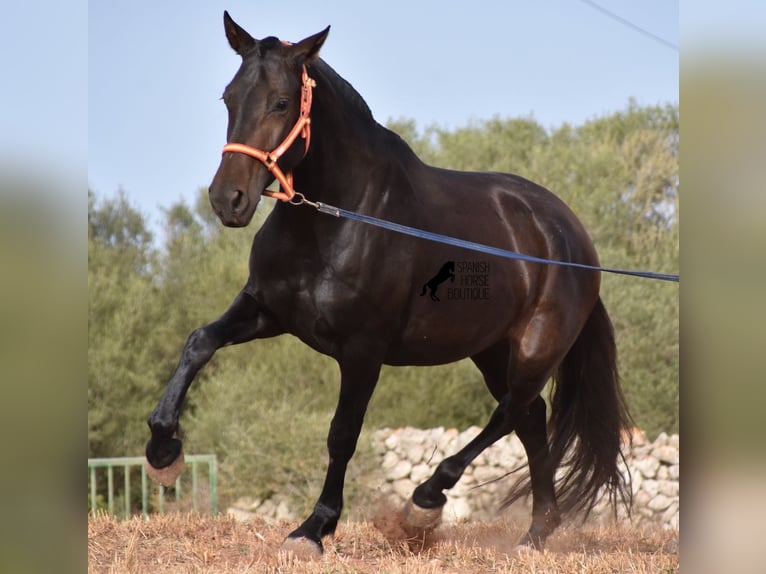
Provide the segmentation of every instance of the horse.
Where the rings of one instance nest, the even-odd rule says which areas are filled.
[[[447,261],[468,260],[473,252],[322,214],[301,203],[322,202],[405,225],[546,258],[598,265],[597,252],[584,226],[562,200],[544,187],[515,174],[461,172],[429,166],[420,160],[402,138],[376,122],[367,104],[354,88],[318,56],[330,28],[291,44],[270,36],[257,41],[224,12],[224,28],[229,45],[241,58],[241,65],[222,95],[228,112],[227,143],[209,189],[210,206],[225,227],[248,226],[264,192],[281,199],[253,238],[247,282],[221,317],[192,331],[165,391],[148,420],[151,435],[145,450],[149,475],[168,483],[179,473],[183,455],[177,432],[181,406],[195,375],[221,347],[290,333],[317,351],[336,359],[340,369],[339,396],[327,438],[328,462],[322,491],[310,515],[285,539],[282,548],[306,555],[322,555],[322,539],[334,532],[343,508],[344,480],[382,365],[438,365],[471,358],[497,405],[481,432],[463,448],[440,462],[431,476],[415,489],[399,515],[410,532],[426,533],[438,526],[448,490],[456,484],[471,461],[499,439],[515,431],[527,453],[528,474],[512,488],[505,503],[532,494],[532,522],[518,545],[539,550],[567,513],[588,513],[604,492],[615,509],[620,502],[630,504],[630,481],[620,471],[622,433],[633,426],[619,383],[613,327],[600,295],[600,272],[490,257],[487,281],[492,285],[487,299],[433,302],[419,296],[423,274]],[[550,414],[541,392],[552,378]],[[280,191],[265,190],[277,179]]]
[[[436,294],[438,288],[441,284],[449,279],[450,281],[454,283],[455,277],[454,268],[455,270],[455,265],[454,261],[447,261],[440,269],[435,276],[428,280],[423,286],[420,296],[425,296],[427,291],[430,291],[429,295],[432,300],[438,302],[440,300]]]

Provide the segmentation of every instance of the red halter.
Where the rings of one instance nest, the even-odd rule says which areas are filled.
[[[292,145],[299,135],[305,139],[304,157],[308,151],[310,143],[310,115],[312,100],[312,90],[316,85],[315,81],[308,76],[306,67],[304,64],[301,77],[302,85],[301,91],[300,114],[298,120],[281,144],[272,151],[268,152],[240,143],[228,143],[223,148],[223,152],[235,152],[245,154],[261,161],[279,182],[280,187],[279,191],[264,190],[262,194],[271,197],[287,202],[291,200],[295,194],[292,171],[285,174],[278,165],[277,161]]]

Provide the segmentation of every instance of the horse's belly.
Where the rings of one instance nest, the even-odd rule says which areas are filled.
[[[508,307],[499,307],[492,302],[486,291],[479,289],[468,290],[455,287],[453,292],[447,288],[438,292],[439,301],[424,297],[422,302],[414,306],[412,319],[404,330],[401,339],[390,346],[386,359],[388,365],[435,365],[453,362],[477,354],[509,335],[510,315]]]

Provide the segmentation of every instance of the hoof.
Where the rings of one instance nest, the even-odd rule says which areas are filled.
[[[284,541],[281,546],[280,552],[290,554],[297,559],[305,561],[316,560],[321,558],[323,552],[321,545],[305,537],[300,537],[292,538],[288,537]]]
[[[534,535],[529,532],[517,543],[514,549],[514,553],[517,555],[532,555],[537,553],[543,551],[545,539],[538,535]]]
[[[147,474],[151,480],[166,487],[172,486],[184,468],[184,456],[181,452],[178,457],[168,466],[161,469],[155,469],[146,459],[145,463],[145,467]]]
[[[533,546],[528,544],[520,543],[515,546],[513,550],[513,554],[518,556],[531,555],[537,554],[539,551]]]
[[[405,527],[419,531],[429,532],[435,529],[441,523],[442,513],[442,507],[430,508],[423,508],[415,504],[410,497],[405,505],[402,514]]]

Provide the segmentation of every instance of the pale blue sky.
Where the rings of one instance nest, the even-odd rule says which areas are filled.
[[[331,25],[332,29],[321,56],[362,94],[379,122],[402,117],[415,119],[420,129],[432,123],[451,128],[494,116],[531,116],[549,129],[565,122],[575,124],[625,108],[631,96],[641,104],[678,102],[678,52],[611,19],[579,0],[507,0],[462,2],[386,0],[382,2],[294,0],[288,3],[234,0],[225,1],[137,0],[129,2],[90,2],[89,7],[89,108],[88,185],[103,197],[121,188],[157,224],[160,206],[167,207],[179,199],[193,200],[197,189],[208,184],[215,171],[225,139],[226,115],[220,95],[241,61],[230,49],[223,34],[222,15],[224,9],[257,39],[271,34],[293,42]],[[679,41],[678,0],[598,0],[601,5],[677,46]]]

